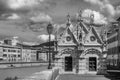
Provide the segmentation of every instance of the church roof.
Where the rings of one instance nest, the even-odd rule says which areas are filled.
[[[80,24],[80,26],[82,26],[84,31],[87,33],[88,33],[88,30],[86,26],[82,21]]]
[[[65,24],[63,25],[67,27],[57,36],[58,41],[62,39],[62,36],[64,36],[66,32],[67,31],[71,36],[72,37],[75,44],[78,44],[78,42],[77,38],[76,38],[74,33],[73,33],[77,28],[78,24],[72,25],[74,24],[70,23],[70,26],[68,26]],[[81,22],[80,21],[79,26],[81,26],[87,37],[87,35],[88,35],[90,31],[94,34],[98,41],[98,43],[102,44],[103,42],[101,37],[94,26],[91,27],[91,29],[89,29],[90,27],[83,22]]]
[[[95,28],[93,26],[92,29],[91,29],[94,34],[98,40],[99,43],[103,43],[103,42],[100,36],[97,32]]]
[[[58,42],[67,35],[64,35],[67,33],[71,36],[73,40],[73,44],[72,45],[74,44],[75,46],[77,44],[77,40],[76,40],[74,35],[73,34],[71,27],[72,26],[73,28],[73,25],[71,23],[70,26],[67,26],[66,24],[66,29],[58,36],[59,38],[58,37]],[[67,45],[68,45],[68,44],[67,43]]]
[[[77,43],[77,39],[76,41],[75,37],[72,32],[70,28],[68,26],[68,29],[67,29],[70,35],[72,36],[74,43]]]
[[[84,32],[87,33],[88,33],[88,30],[86,24],[83,23],[85,22],[80,22],[79,26],[81,26],[82,27]],[[75,26],[74,24],[74,27],[72,29],[70,28],[73,33],[76,29],[78,25],[77,23]]]

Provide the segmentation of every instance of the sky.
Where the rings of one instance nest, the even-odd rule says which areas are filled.
[[[54,24],[58,25],[62,24],[66,22],[66,18],[67,14],[70,14],[71,18],[76,18],[77,14],[81,9],[82,11],[82,17],[89,20],[91,14],[94,14],[94,22],[99,25],[102,24],[108,24],[108,22],[113,21],[119,17],[120,15],[120,1],[118,0],[0,0],[0,35],[3,39],[3,36],[7,37],[10,36],[18,36],[21,40],[26,41],[32,41],[32,42],[36,41],[41,43],[44,42],[48,40],[48,35],[46,29],[47,24],[45,23],[51,22]],[[54,29],[60,28],[61,27],[55,26],[54,25]],[[54,33],[52,36],[52,39],[54,39]],[[87,22],[89,23],[90,22],[86,20],[86,22]]]

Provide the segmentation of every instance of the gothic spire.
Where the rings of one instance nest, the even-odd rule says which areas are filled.
[[[90,17],[90,25],[93,25],[94,21],[94,14],[91,14]]]
[[[70,15],[68,12],[67,19],[67,24],[65,25],[70,26],[71,22]]]
[[[82,29],[83,31],[82,26],[80,26],[82,21],[82,10],[79,10],[78,14],[77,12],[77,38],[81,43],[82,41]],[[81,30],[78,30],[79,29]]]
[[[78,22],[82,21],[82,11],[81,9],[78,13],[78,17],[77,15],[78,19],[77,20]]]

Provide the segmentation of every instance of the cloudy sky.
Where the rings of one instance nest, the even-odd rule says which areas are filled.
[[[0,37],[1,35],[3,39],[3,36],[17,36],[21,38],[22,40],[27,41],[38,41],[42,42],[46,40],[48,38],[44,39],[40,39],[47,36],[48,37],[46,30],[46,23],[50,21],[56,24],[62,24],[64,23],[66,19],[66,15],[69,13],[72,17],[75,17],[76,13],[80,10],[84,11],[83,12],[82,16],[90,18],[89,17],[90,14],[94,14],[94,19],[96,24],[107,24],[108,22],[113,20],[119,17],[120,15],[120,1],[118,0],[0,0]],[[55,36],[51,37],[54,38],[54,37]],[[56,26],[55,27],[56,29]]]

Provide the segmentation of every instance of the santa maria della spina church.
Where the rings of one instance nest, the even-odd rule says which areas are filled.
[[[95,25],[93,24],[94,22],[94,15],[92,15],[91,14],[90,19],[91,17],[89,26],[88,24],[87,26],[83,19],[82,21],[81,12],[78,17],[77,22],[75,25],[73,25],[70,19],[70,15],[67,16],[67,22],[65,24],[66,29],[63,31],[58,35],[57,36],[58,45],[57,48],[58,53],[57,54],[55,57],[55,67],[59,67],[60,71],[61,74],[65,74],[69,73],[76,74],[105,74],[106,70],[105,53],[106,55],[106,38],[105,40],[106,35],[104,34],[102,35],[99,33],[98,32]],[[100,26],[103,27],[105,26]],[[104,35],[104,39],[103,37]]]

